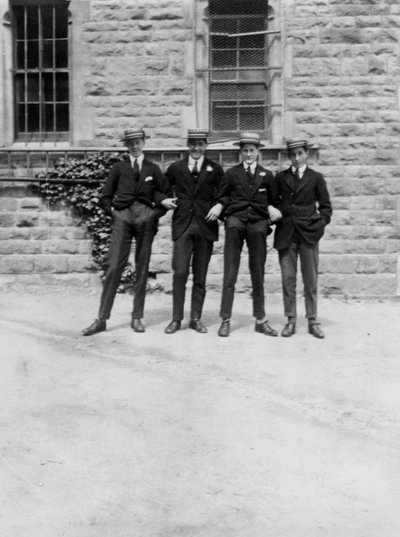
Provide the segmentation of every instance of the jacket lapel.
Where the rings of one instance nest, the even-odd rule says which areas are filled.
[[[310,175],[308,167],[307,166],[302,177],[297,186],[296,193],[303,189],[310,179]]]
[[[238,171],[238,175],[239,181],[242,186],[247,194],[248,195],[250,195],[250,190],[249,179],[242,162],[238,167],[239,167]]]
[[[296,190],[295,179],[291,170],[291,168],[288,168],[285,172],[283,178],[285,182],[294,193]]]
[[[263,176],[260,175],[260,172],[264,172],[264,177],[265,175],[265,171],[257,165],[255,173],[254,184],[253,192],[253,196],[257,193],[261,184],[263,180]]]
[[[152,176],[152,173],[150,163],[144,159],[142,165],[139,176],[138,187],[145,181],[146,177]]]
[[[184,184],[190,185],[190,187],[191,187],[193,183],[193,179],[189,169],[189,160],[190,159],[186,158],[181,161],[181,164],[182,172],[184,180]]]
[[[197,192],[199,188],[204,181],[207,175],[207,168],[210,164],[210,160],[209,162],[205,157],[203,161],[202,167],[201,167],[199,175],[194,187],[194,192]]]

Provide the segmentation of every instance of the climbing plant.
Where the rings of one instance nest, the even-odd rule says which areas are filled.
[[[106,264],[106,260],[110,242],[111,228],[111,217],[105,213],[99,203],[102,187],[113,164],[121,159],[121,155],[117,153],[109,153],[98,152],[85,159],[59,159],[53,167],[36,176],[42,181],[32,187],[40,196],[48,201],[50,205],[71,207],[80,218],[80,222],[89,232],[93,240],[92,255],[94,261],[104,275]],[[132,291],[134,282],[134,270],[131,264],[128,264],[123,274],[119,288],[119,292]]]

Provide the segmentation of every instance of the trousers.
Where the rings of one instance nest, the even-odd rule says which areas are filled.
[[[147,280],[153,240],[157,230],[158,216],[154,210],[138,202],[134,202],[129,208],[113,211],[113,221],[111,239],[106,272],[100,302],[98,319],[109,319],[118,287],[124,270],[129,259],[133,238],[136,242],[135,257],[135,268],[136,278],[133,305],[132,318],[138,319],[143,318]]]
[[[265,265],[267,254],[267,244],[266,246],[268,225],[266,220],[262,219],[254,222],[250,221],[245,222],[239,219],[234,216],[230,216],[226,222],[224,252],[224,273],[220,315],[223,320],[231,318],[235,289],[240,263],[241,253],[245,240],[248,248],[249,268],[252,286],[253,316],[259,319],[264,318],[265,314],[264,279]]]
[[[285,316],[296,318],[296,296],[297,268],[298,260],[300,257],[300,264],[304,289],[306,317],[314,320],[317,316],[317,297],[318,275],[318,244],[312,245],[308,245],[295,237],[286,248],[279,251],[279,260],[281,271],[283,296]]]
[[[206,280],[208,268],[213,249],[213,242],[204,238],[194,217],[187,228],[182,234],[174,243],[172,264],[173,274],[173,314],[172,319],[175,321],[181,321],[184,316],[184,306],[186,287],[191,265],[193,279],[191,299],[191,310],[190,315],[191,319],[199,319],[201,318],[206,292]]]

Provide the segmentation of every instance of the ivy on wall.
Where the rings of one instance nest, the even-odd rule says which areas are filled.
[[[42,181],[37,185],[33,185],[32,189],[53,206],[64,206],[72,208],[75,214],[81,218],[80,222],[89,232],[93,240],[92,255],[94,261],[104,275],[106,265],[111,233],[111,217],[98,205],[103,185],[113,164],[121,159],[121,155],[117,153],[108,154],[99,152],[83,160],[73,159],[58,159],[53,168],[37,175]],[[135,276],[133,266],[128,263],[121,280],[118,292],[133,291]]]

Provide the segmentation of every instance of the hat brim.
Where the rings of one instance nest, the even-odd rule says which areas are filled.
[[[263,148],[267,146],[261,142],[251,141],[253,140],[247,140],[249,141],[233,142],[233,145],[237,146],[241,146],[246,144],[250,144],[255,145],[261,148]]]
[[[286,151],[289,152],[296,149],[303,148],[306,150],[308,150],[312,148],[313,146],[313,144],[301,144],[290,147],[286,147]]]
[[[120,141],[123,142],[130,140],[141,139],[148,139],[149,137],[148,135],[145,135],[141,136],[130,136],[121,138]]]

